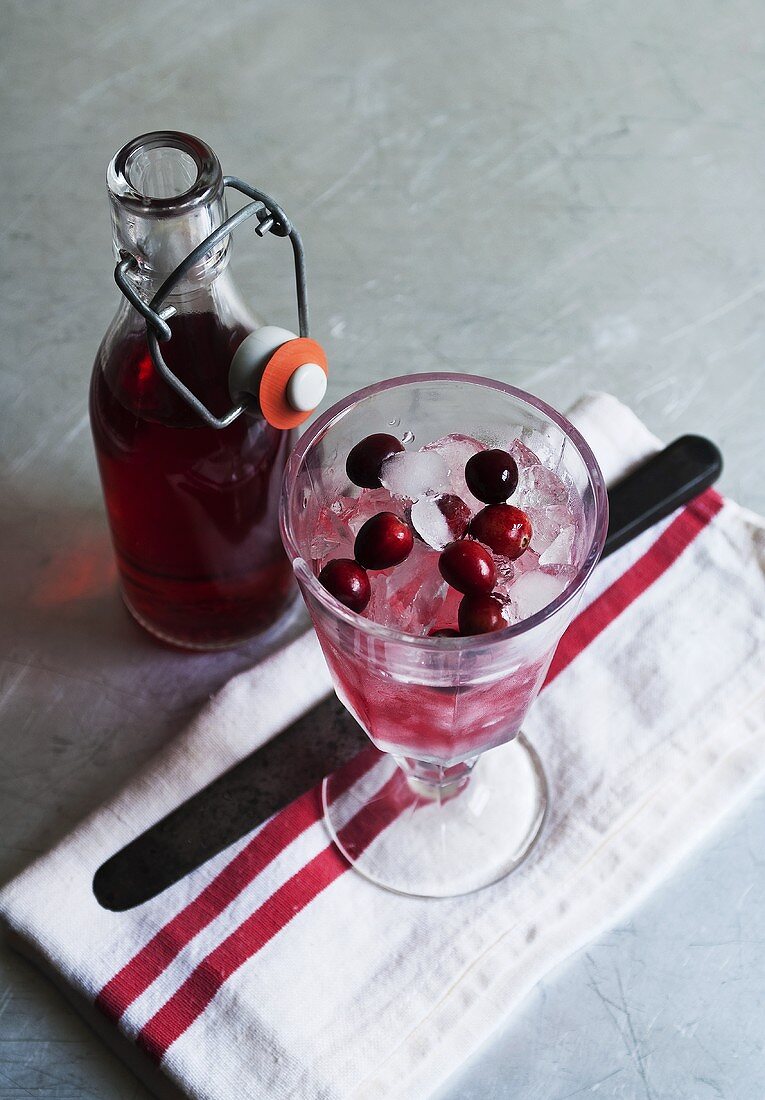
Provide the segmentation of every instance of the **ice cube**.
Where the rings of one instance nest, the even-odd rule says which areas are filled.
[[[564,528],[574,525],[575,521],[569,502],[570,489],[556,473],[541,464],[537,463],[520,469],[518,489],[512,501],[527,513],[532,525],[531,545],[538,554],[546,552]]]
[[[530,507],[542,506],[546,508],[552,505],[568,502],[569,491],[567,486],[558,475],[541,464],[537,463],[519,470],[518,488],[514,499],[518,506],[526,510]]]
[[[516,578],[509,591],[512,615],[514,621],[521,621],[537,613],[557,598],[569,583],[565,576],[541,571],[529,571]]]
[[[338,549],[347,531],[347,527],[341,522],[339,514],[333,508],[321,507],[314,522],[310,548],[311,558],[317,561],[321,561]],[[344,556],[338,554],[334,556]]]
[[[531,548],[538,554],[544,553],[552,544],[562,529],[572,525],[572,515],[567,505],[554,505],[548,508],[527,506],[526,511],[532,526]]]
[[[507,559],[501,559],[502,565],[495,554],[495,562],[497,566],[497,580],[492,594],[500,596],[505,602],[511,599],[514,580],[516,575],[514,564]]]
[[[573,524],[562,528],[549,546],[539,556],[539,566],[562,565],[572,565],[574,558],[574,547],[575,529]]]
[[[541,431],[530,427],[524,428],[521,432],[520,444],[526,455],[536,455],[536,462],[553,469],[558,468],[566,442],[566,437],[561,435],[558,430],[550,426],[547,430]]]
[[[381,483],[395,497],[402,500],[416,501],[428,493],[441,493],[449,489],[448,468],[442,456],[432,451],[421,450],[412,452],[401,452],[392,456],[383,463],[381,474]]]
[[[440,551],[452,542],[462,537],[471,518],[470,509],[461,499],[453,494],[448,493],[437,495],[425,495],[412,505],[410,515],[412,526],[421,539],[431,547]]]
[[[463,597],[461,593],[446,584],[445,589],[436,608],[432,629],[457,629],[458,623],[458,613],[459,605]]]
[[[392,498],[390,492],[386,488],[363,490],[356,499],[340,498],[343,505],[341,516],[341,521],[345,523],[354,539],[360,528],[369,518],[383,511],[390,511],[402,518],[404,510],[400,502]]]
[[[417,636],[427,636],[433,628],[441,605],[446,594],[447,586],[436,570],[421,579],[413,595],[412,590],[400,589],[393,596],[393,607],[400,610],[398,615],[399,627],[403,632]]]
[[[365,614],[377,623],[417,636],[427,635],[434,624],[440,607],[444,600],[447,587],[438,570],[438,553],[421,542],[416,542],[410,556],[398,566],[375,574],[372,578],[373,593]]]
[[[530,546],[521,556],[513,561],[514,575],[520,575],[529,572],[536,571],[539,567],[539,555]]]
[[[516,572],[516,561],[508,558],[503,555],[496,553],[492,554],[496,569],[499,578],[506,578],[508,581],[512,579]]]
[[[448,469],[449,489],[468,504],[473,514],[485,505],[471,494],[467,487],[464,475],[465,467],[469,459],[479,452],[486,449],[485,444],[470,436],[457,433],[442,437],[426,445],[422,451],[436,451],[444,460]]]
[[[519,438],[515,438],[507,449],[517,463],[519,471],[523,471],[525,468],[537,465],[539,464],[539,457],[527,446],[519,439]]]

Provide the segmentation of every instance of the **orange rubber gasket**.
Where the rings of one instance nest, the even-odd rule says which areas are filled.
[[[259,388],[259,399],[261,410],[268,423],[279,429],[290,429],[300,426],[312,413],[296,411],[288,403],[286,399],[287,385],[292,374],[302,365],[309,362],[318,363],[328,376],[327,360],[324,350],[317,342],[309,338],[296,338],[288,341],[274,352],[264,369]]]

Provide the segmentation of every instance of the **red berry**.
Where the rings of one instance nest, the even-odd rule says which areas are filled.
[[[473,594],[464,596],[460,604],[458,612],[458,619],[461,635],[474,635],[492,632],[505,628],[508,624],[502,612],[503,606],[499,599],[489,594]]]
[[[318,580],[338,601],[351,610],[357,612],[363,611],[369,602],[371,595],[370,581],[365,570],[352,559],[339,558],[331,561],[322,569],[318,576]]]
[[[407,558],[413,548],[413,534],[408,524],[391,512],[381,512],[366,521],[357,534],[354,546],[355,559],[366,569],[385,569],[399,564]]]
[[[423,496],[410,507],[410,519],[415,535],[422,541],[436,549],[442,550],[452,542],[460,539],[464,536],[471,518],[471,512],[467,504],[455,494],[445,493],[434,496]]]
[[[496,583],[496,570],[493,559],[487,549],[475,541],[461,541],[453,543],[442,552],[439,559],[439,569],[443,578],[454,588],[463,593],[489,593]]]
[[[436,499],[439,510],[445,518],[450,533],[455,541],[461,539],[464,535],[470,522],[471,512],[467,504],[455,494],[446,493],[439,495]]]
[[[532,535],[532,527],[528,516],[522,510],[508,504],[494,504],[486,507],[472,519],[469,530],[471,536],[487,546],[496,553],[512,560],[517,559],[529,546]]]
[[[488,504],[505,502],[517,488],[518,478],[518,470],[516,462],[508,452],[498,449],[489,449],[477,453],[470,458],[465,467],[465,479],[468,487],[475,497]]]
[[[381,488],[380,474],[383,463],[394,454],[404,451],[404,446],[397,438],[389,434],[377,433],[367,437],[355,445],[349,453],[346,462],[346,472],[351,482],[359,487],[370,488]]]
[[[455,638],[461,636],[458,630],[451,628],[442,628],[440,629],[435,629],[430,631],[429,636],[435,638]]]

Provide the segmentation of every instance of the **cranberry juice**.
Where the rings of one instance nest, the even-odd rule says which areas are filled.
[[[362,658],[357,660],[338,650],[316,620],[318,634],[340,698],[382,752],[450,765],[477,755],[514,738],[520,730],[529,708],[539,692],[554,652],[554,645],[544,655],[519,666],[512,674],[498,680],[458,685],[432,686],[405,682],[381,673]]]
[[[579,491],[529,449],[507,426],[506,448],[491,447],[465,434],[444,436],[416,450],[378,432],[356,443],[345,462],[349,485],[327,493],[324,502],[309,496],[307,552],[320,584],[341,604],[372,622],[404,635],[399,640],[357,630],[319,610],[308,594],[315,626],[341,699],[383,752],[448,766],[515,738],[546,675],[566,616],[499,646],[481,645],[479,637],[529,619],[560,595],[576,574],[583,514]],[[408,648],[405,636],[438,639],[434,647]],[[473,638],[469,646],[454,643],[460,635]]]
[[[230,645],[272,624],[292,596],[292,572],[281,545],[277,519],[281,475],[291,446],[291,433],[277,430],[256,414],[245,413],[221,431],[208,427],[157,373],[148,350],[143,322],[126,325],[118,317],[104,340],[95,363],[90,395],[91,423],[125,601],[137,620],[154,634],[181,646],[205,648]],[[218,316],[211,312],[180,315],[171,320],[172,339],[162,346],[167,365],[218,416],[231,405],[227,387],[229,363],[247,330],[237,325],[226,327]]]

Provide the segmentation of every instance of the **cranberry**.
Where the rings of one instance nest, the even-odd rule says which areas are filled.
[[[436,499],[439,510],[445,518],[449,531],[454,540],[462,539],[470,522],[471,514],[470,508],[459,496],[449,493],[439,495]]]
[[[486,593],[492,590],[496,581],[496,570],[493,559],[487,549],[475,541],[461,541],[450,544],[441,554],[439,560],[439,569],[443,578],[454,588],[463,593]]]
[[[477,453],[468,460],[465,467],[465,479],[468,487],[475,497],[487,504],[500,503],[506,501],[516,489],[518,481],[518,470],[516,462],[508,452],[498,449],[489,449]]]
[[[380,474],[383,463],[394,454],[404,451],[404,446],[397,438],[389,434],[377,433],[368,436],[355,445],[349,453],[346,462],[346,472],[351,482],[359,487],[370,488],[381,488]]]
[[[458,630],[451,628],[443,628],[439,629],[430,630],[429,637],[438,638],[455,638],[461,636]]]
[[[371,588],[368,576],[364,569],[352,559],[338,558],[327,563],[319,574],[318,580],[337,600],[352,611],[361,612],[366,608],[371,596]]]
[[[503,605],[497,597],[487,594],[471,594],[464,596],[460,604],[458,614],[459,627],[462,635],[474,635],[492,632],[502,629],[508,625],[503,613]]]
[[[410,507],[410,519],[415,535],[422,541],[436,549],[442,550],[452,542],[460,539],[464,536],[471,518],[471,511],[467,504],[455,494],[444,493],[436,496],[423,496]],[[439,517],[445,522],[439,523]]]
[[[469,530],[472,536],[495,552],[514,561],[528,548],[532,535],[531,522],[525,512],[513,506],[505,504],[494,504],[486,507],[472,519]]]
[[[354,554],[360,565],[368,569],[385,569],[399,564],[407,558],[413,548],[413,536],[410,526],[392,512],[381,512],[366,521],[357,534],[354,546]]]

